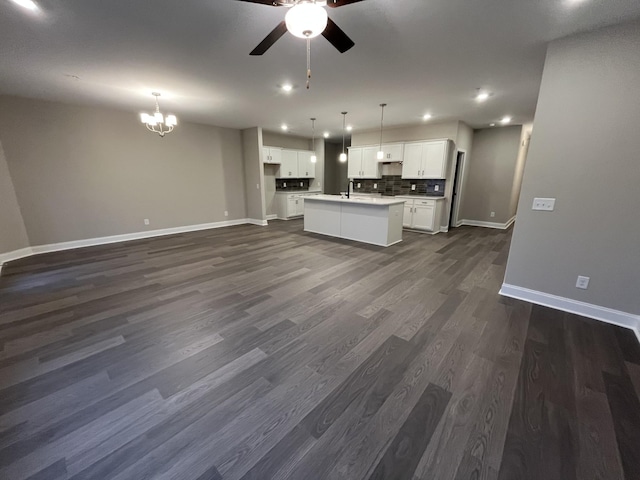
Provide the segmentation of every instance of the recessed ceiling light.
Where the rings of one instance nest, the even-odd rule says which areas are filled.
[[[503,124],[507,124],[511,122],[512,118],[508,116],[505,116],[499,121]]]
[[[34,1],[30,0],[11,0],[15,3],[20,6],[29,10],[35,11],[39,9],[37,5]]]
[[[328,138],[330,137],[330,133],[328,132],[324,132],[323,136],[325,137],[323,138]]]
[[[490,126],[490,127],[494,127],[495,125],[495,123],[491,123]]]
[[[432,118],[432,115],[427,113],[423,116],[423,120],[427,121],[428,120]]]
[[[289,127],[285,124],[283,124],[282,123],[281,128],[283,131],[287,131]]]
[[[483,102],[487,100],[489,98],[490,94],[487,92],[479,92],[475,98],[477,102]]]
[[[286,92],[291,92],[293,88],[293,86],[289,84],[285,84],[282,86],[282,90]]]
[[[350,125],[349,124],[346,128],[347,131],[351,131],[353,130],[353,126]]]

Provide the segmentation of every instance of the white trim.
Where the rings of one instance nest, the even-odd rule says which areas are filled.
[[[267,215],[267,221],[272,220],[274,220],[278,218],[278,215],[276,214],[271,214]]]
[[[242,223],[246,223],[259,226],[268,226],[268,223],[266,219],[265,220],[253,219],[247,219]]]
[[[456,226],[462,226],[462,225],[482,227],[498,229],[504,230],[510,227],[514,222],[517,216],[513,216],[508,222],[504,223],[488,222],[472,220],[464,219],[459,222]]]
[[[462,198],[464,190],[465,178],[466,171],[467,165],[467,153],[466,149],[460,149],[456,148],[454,157],[453,159],[454,165],[457,165],[457,159],[458,153],[463,153],[461,169],[459,180],[457,199],[458,201],[455,206],[454,213],[453,217],[454,223],[459,224],[460,212],[460,207],[462,203]],[[454,193],[452,187],[451,197],[453,203]],[[455,188],[455,174],[458,172],[454,172],[454,178],[453,180]],[[449,223],[449,219],[447,219],[447,226]]]
[[[499,292],[501,295],[526,301],[586,317],[591,318],[622,327],[632,329],[640,342],[640,316],[625,312],[583,302],[542,292],[508,284],[503,284]]]
[[[241,219],[194,225],[147,231],[102,237],[51,244],[41,245],[5,253],[0,255],[0,274],[4,263],[37,254],[47,253],[93,246],[109,244],[176,234],[203,230],[214,229],[237,225],[250,224],[262,226],[267,226],[267,220]]]

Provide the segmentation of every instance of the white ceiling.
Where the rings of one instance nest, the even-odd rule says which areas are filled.
[[[229,0],[37,0],[42,11],[32,13],[7,0],[0,0],[0,93],[129,110],[133,113],[152,110],[151,90],[161,91],[161,109],[177,115],[181,119],[235,128],[257,126],[277,131],[282,123],[290,125],[294,134],[310,135],[310,117],[318,117],[317,128],[339,135],[342,121],[340,112],[346,110],[355,130],[379,126],[380,103],[386,101],[385,126],[418,123],[425,112],[433,113],[433,121],[460,118],[476,128],[510,114],[515,124],[533,120],[547,43],[554,38],[640,17],[640,0],[368,0],[328,11],[331,18],[355,41],[355,47],[341,55],[322,37],[312,40],[312,90],[305,91],[306,59],[305,42],[286,33],[263,57],[249,57],[249,52],[282,20],[287,9]],[[480,105],[472,100],[478,87],[493,92],[491,99]],[[285,95],[277,86],[289,81],[297,88]]]

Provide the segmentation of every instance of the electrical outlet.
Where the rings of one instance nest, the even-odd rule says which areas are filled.
[[[490,217],[493,217],[491,218],[495,217],[495,212],[493,211],[490,212]]]
[[[227,217],[228,217],[228,211],[224,211],[224,216]]]
[[[435,185],[434,187],[434,191],[438,192],[439,190],[439,185]]]
[[[373,186],[374,189],[377,189],[378,188],[378,184],[376,183],[374,183]]]
[[[357,183],[357,188],[360,189],[361,187],[361,183]]]
[[[588,289],[589,282],[591,277],[579,276],[578,275],[576,284],[576,288],[583,289]]]
[[[534,198],[532,210],[547,211],[554,211],[555,205],[555,198]]]
[[[414,184],[411,185],[411,190],[414,191],[416,190],[416,185]]]
[[[286,188],[287,186],[286,182],[283,182],[283,188]]]
[[[150,220],[148,219],[144,219],[144,225],[150,225]]]
[[[304,186],[303,182],[300,182],[300,187],[303,187]]]

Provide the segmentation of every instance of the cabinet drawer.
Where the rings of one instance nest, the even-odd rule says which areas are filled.
[[[435,206],[436,202],[435,200],[415,200],[415,205]]]

